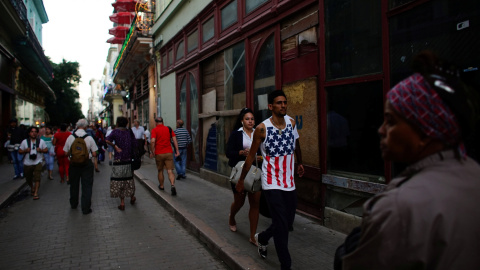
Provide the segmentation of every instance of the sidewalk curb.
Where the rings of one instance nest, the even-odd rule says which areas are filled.
[[[20,179],[20,181],[18,181],[18,184],[8,187],[6,192],[2,191],[0,194],[0,209],[2,209],[8,206],[10,202],[12,202],[15,197],[17,196],[20,191],[24,189],[27,185],[27,184],[24,179]]]
[[[173,203],[176,197],[171,197],[168,193],[162,192],[158,189],[157,185],[147,179],[144,175],[135,170],[134,175],[135,179],[148,189],[152,195],[156,197],[163,207],[172,214],[177,221],[200,241],[205,244],[208,248],[222,260],[231,268],[236,270],[245,269],[265,269],[259,265],[250,257],[242,254],[241,250],[234,246],[229,244],[215,231],[208,225],[193,214],[189,213],[188,209],[182,207]]]

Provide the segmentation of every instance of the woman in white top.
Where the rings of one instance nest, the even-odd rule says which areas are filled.
[[[238,117],[233,130],[229,138],[227,145],[226,155],[229,159],[229,166],[234,167],[240,161],[244,161],[248,155],[252,143],[255,121],[253,111],[248,108],[243,108]],[[261,192],[250,193],[246,192],[240,193],[236,191],[234,183],[232,185],[232,190],[234,194],[234,200],[230,207],[229,224],[230,230],[235,233],[237,229],[236,225],[235,216],[244,204],[247,193],[250,206],[249,214],[250,228],[250,237],[249,241],[256,246],[255,235],[258,223]],[[262,161],[261,156],[257,155],[259,163]]]

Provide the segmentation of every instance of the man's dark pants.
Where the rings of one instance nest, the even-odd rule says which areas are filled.
[[[82,212],[86,214],[90,212],[91,206],[91,202],[92,190],[94,174],[94,166],[90,159],[87,164],[82,166],[77,166],[70,164],[69,172],[70,194],[70,204],[72,208],[76,208],[78,206],[79,196],[79,186],[81,181],[82,193],[81,202]]]
[[[263,192],[267,201],[270,212],[272,223],[269,228],[259,234],[258,239],[259,243],[263,245],[268,244],[269,239],[273,236],[277,255],[281,264],[281,269],[290,269],[291,265],[291,259],[288,246],[289,227],[294,221],[297,204],[297,198],[296,191],[268,190],[263,190]]]

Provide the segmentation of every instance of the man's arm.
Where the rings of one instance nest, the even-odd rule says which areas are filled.
[[[266,130],[265,126],[262,122],[255,130],[250,151],[245,161],[244,165],[242,169],[241,175],[237,184],[236,185],[236,190],[241,194],[244,190],[244,180],[253,162],[256,158],[257,152],[260,145],[265,139],[266,135]]]
[[[298,165],[297,170],[299,177],[301,177],[303,176],[305,171],[304,170],[302,159],[302,154],[300,146],[300,143],[298,139],[296,140],[295,153]]]
[[[172,139],[174,146],[176,152],[175,157],[177,157],[181,154],[179,154],[178,143],[175,135],[173,138],[172,136]]]
[[[300,144],[298,137],[298,130],[296,128],[296,124],[294,119],[293,118],[289,119],[291,120],[293,128],[296,133],[295,133],[297,136],[293,135],[295,136],[295,152],[296,160],[298,165],[297,168],[297,172],[299,176],[299,177],[303,177],[305,171],[304,170],[302,159],[302,154]]]
[[[155,143],[156,139],[155,137],[151,137],[151,141],[150,145],[151,143],[150,148],[153,150],[150,153],[150,158],[153,158],[155,150]],[[153,135],[152,133],[151,135]]]

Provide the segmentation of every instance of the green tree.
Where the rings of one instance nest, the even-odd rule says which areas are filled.
[[[50,118],[50,125],[59,125],[62,123],[76,123],[78,119],[85,118],[81,110],[81,105],[78,101],[79,97],[79,93],[75,90],[75,86],[79,84],[81,77],[79,70],[79,62],[67,62],[64,58],[61,63],[57,64],[50,61],[53,68],[54,76],[53,80],[48,84],[54,92],[56,97],[55,101],[52,96],[47,96],[45,101],[46,107],[46,111]]]

